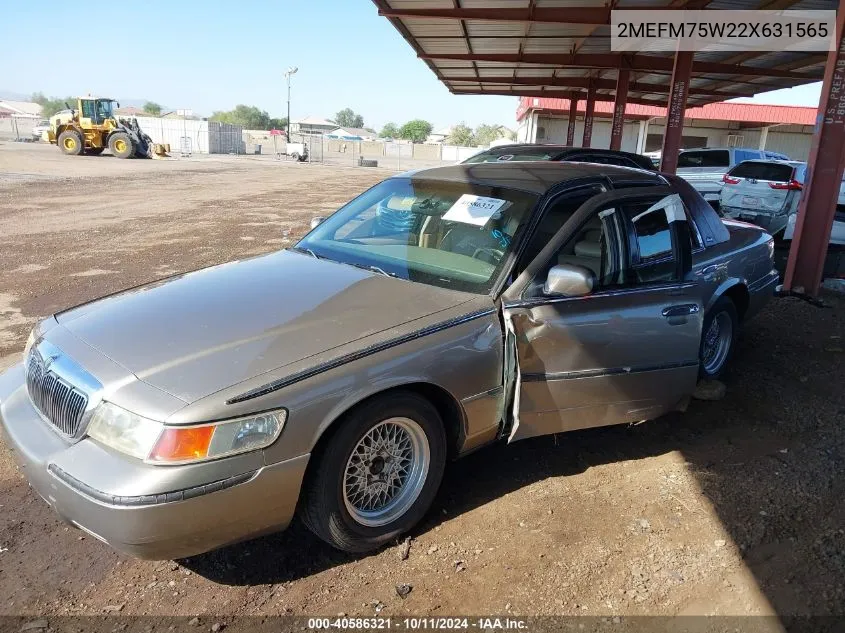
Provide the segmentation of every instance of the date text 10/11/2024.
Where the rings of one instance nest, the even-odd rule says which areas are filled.
[[[380,629],[404,631],[425,630],[451,630],[512,631],[527,630],[527,622],[521,619],[513,618],[487,617],[414,617],[392,618],[368,617],[340,617],[336,618],[309,618],[307,625],[308,630],[376,630]]]

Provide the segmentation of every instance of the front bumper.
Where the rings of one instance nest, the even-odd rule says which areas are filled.
[[[0,424],[5,442],[32,487],[65,520],[118,550],[140,558],[155,559],[184,558],[287,527],[294,513],[309,454],[285,461],[203,481],[197,481],[198,466],[150,466],[108,450],[88,438],[71,445],[51,430],[33,407],[26,391],[23,367],[19,363],[0,376]],[[113,471],[119,479],[114,490],[103,491],[73,475],[93,468]],[[149,488],[150,472],[165,473],[158,490]],[[224,473],[219,461],[215,466],[210,472]],[[183,471],[185,485],[178,485]],[[141,487],[133,494],[134,482]]]

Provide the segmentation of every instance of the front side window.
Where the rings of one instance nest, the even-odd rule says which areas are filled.
[[[636,246],[636,255],[633,259],[631,269],[626,278],[629,283],[650,283],[673,280],[676,275],[676,263],[673,253],[672,231],[669,222],[668,212],[663,199],[654,204],[646,203],[639,203],[626,206],[625,211],[633,231],[633,236]]]
[[[411,178],[394,178],[381,183],[350,202],[303,238],[295,248],[323,258],[364,268],[425,284],[482,294],[490,291],[521,238],[537,199],[535,195],[511,189],[457,182],[416,180]]]

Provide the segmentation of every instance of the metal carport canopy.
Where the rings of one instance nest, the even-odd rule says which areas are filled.
[[[845,0],[608,0],[470,0],[373,0],[380,14],[389,20],[452,93],[463,94],[564,97],[572,100],[568,139],[571,143],[577,101],[586,99],[583,146],[590,146],[595,101],[615,101],[610,148],[619,148],[626,103],[667,107],[661,168],[674,174],[686,108],[824,80],[819,118],[810,155],[808,179],[802,198],[786,276],[786,288],[817,294],[827,245],[835,212],[839,184],[845,162],[841,149],[845,144]],[[611,50],[610,23],[612,9],[702,10],[755,9],[837,10],[836,32],[831,53],[739,51],[620,54]]]
[[[452,93],[563,97],[569,98],[571,92],[586,94],[592,80],[597,100],[613,100],[619,69],[631,71],[627,102],[665,107],[673,68],[674,53],[623,54],[610,51],[610,14],[612,9],[709,9],[836,9],[835,0],[664,0],[618,0],[607,6],[598,0],[374,0],[380,14],[390,20],[417,53]],[[752,51],[748,52],[703,52],[694,54],[687,104],[694,106],[822,80],[826,53]]]

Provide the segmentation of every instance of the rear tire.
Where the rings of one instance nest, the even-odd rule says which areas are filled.
[[[733,353],[738,332],[739,320],[736,306],[730,298],[722,296],[718,299],[705,316],[702,331],[702,339],[700,349],[700,365],[699,376],[703,379],[717,379],[721,376]]]
[[[397,392],[373,400],[354,410],[338,423],[339,427],[320,453],[315,455],[303,488],[303,502],[300,509],[303,522],[315,535],[340,550],[357,553],[375,550],[412,528],[428,511],[442,480],[447,454],[446,439],[443,423],[436,409],[428,400],[409,392]]]
[[[132,141],[129,135],[124,132],[116,132],[109,137],[108,145],[111,153],[115,156],[122,159],[129,158],[134,154],[134,149]]]
[[[57,143],[62,152],[67,155],[80,155],[84,149],[84,143],[81,134],[74,130],[65,130],[58,136]]]

